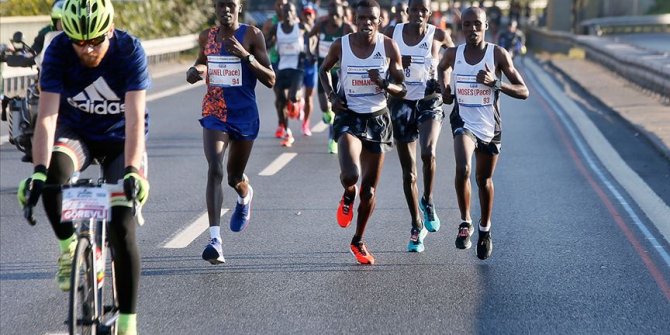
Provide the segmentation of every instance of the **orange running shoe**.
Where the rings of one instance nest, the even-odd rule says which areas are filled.
[[[362,240],[357,243],[353,244],[355,243],[350,244],[350,248],[351,252],[355,257],[359,264],[368,265],[372,265],[376,262],[372,254],[368,252],[366,245]]]
[[[275,132],[275,137],[277,138],[281,138],[285,136],[285,126],[281,124],[279,124]]]
[[[355,189],[354,191],[354,195],[350,197],[346,197],[346,192],[342,197],[338,207],[337,214],[337,221],[339,225],[343,228],[347,227],[351,224],[353,217],[353,206],[355,201],[356,195],[358,192],[358,186],[354,185]]]
[[[287,103],[287,114],[288,118],[297,119],[299,118],[300,112],[300,107],[298,102],[295,103],[289,100]]]

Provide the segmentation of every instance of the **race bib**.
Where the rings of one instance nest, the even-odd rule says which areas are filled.
[[[408,85],[423,85],[427,80],[427,74],[425,62],[425,57],[421,56],[411,56],[411,62],[409,67],[404,69],[405,75],[405,83]]]
[[[62,206],[61,221],[86,220],[92,219],[99,220],[104,219],[108,221],[111,220],[110,201],[109,193],[106,189],[98,187],[91,187],[81,188],[64,188],[62,192]]]
[[[369,77],[367,72],[369,68],[368,66],[349,66],[346,71],[346,79],[344,83],[344,89],[347,96],[356,97],[377,95],[382,93],[382,89],[373,81]],[[385,73],[380,71],[380,75],[383,79]]]
[[[482,106],[493,105],[493,89],[490,87],[476,82],[476,76],[464,75],[458,75],[456,78],[456,88],[455,88],[458,105],[477,107]]]
[[[212,55],[207,56],[209,85],[223,87],[237,87],[242,85],[242,72],[241,59],[234,56],[223,56]]]
[[[298,55],[301,51],[299,47],[300,44],[292,43],[279,43],[278,46],[278,51],[280,56]]]

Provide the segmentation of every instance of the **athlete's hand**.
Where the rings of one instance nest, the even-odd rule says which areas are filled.
[[[496,79],[494,73],[489,69],[488,64],[485,63],[485,70],[480,70],[477,75],[475,80],[479,83],[489,86],[493,86]]]
[[[443,103],[449,105],[453,103],[455,96],[451,94],[452,93],[448,90],[444,90],[447,92],[442,92],[442,97]]]
[[[402,67],[406,69],[406,68],[410,67],[411,63],[411,56],[407,55],[405,55],[401,57]]]
[[[128,200],[137,200],[141,206],[147,201],[149,193],[150,188],[148,180],[141,176],[136,168],[131,166],[127,166],[125,170],[124,181],[123,180],[124,192]]]
[[[234,37],[236,36],[231,36],[222,40],[222,47],[229,53],[239,58],[242,58],[249,54],[249,52],[245,50],[241,43]]]
[[[345,99],[343,98],[338,94],[335,95],[337,96],[333,99],[332,104],[332,108],[333,112],[337,113],[344,112],[348,109],[348,107]]]
[[[187,82],[191,84],[195,83],[198,81],[202,80],[203,78],[204,71],[199,71],[194,65],[187,70],[186,77]]]
[[[18,187],[17,196],[18,201],[22,208],[27,206],[33,207],[36,205],[45,185],[47,169],[44,165],[37,165],[32,176],[21,181]]]
[[[385,89],[385,87],[383,87],[383,80],[381,77],[378,69],[370,69],[367,71],[370,79],[371,80],[377,84],[381,89]]]

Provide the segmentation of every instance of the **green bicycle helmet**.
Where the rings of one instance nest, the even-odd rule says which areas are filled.
[[[88,40],[96,38],[108,32],[112,24],[114,15],[114,11],[111,0],[65,0],[62,21],[63,29],[67,36],[76,40]]]
[[[63,6],[65,2],[65,0],[58,0],[53,4],[51,14],[52,25],[55,29],[56,25],[59,20],[62,20],[63,14]]]

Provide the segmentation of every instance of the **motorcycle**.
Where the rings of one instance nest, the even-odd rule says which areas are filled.
[[[9,142],[17,147],[17,149],[25,154],[21,160],[25,162],[32,162],[32,138],[38,111],[39,91],[37,75],[27,89],[24,97],[16,95],[12,97],[2,96],[2,109],[1,120],[9,123]],[[35,60],[36,52],[28,45],[23,40],[23,34],[20,32],[15,32],[11,40],[11,48],[4,44],[0,44],[0,62],[5,62],[10,67],[31,67],[35,66]]]

